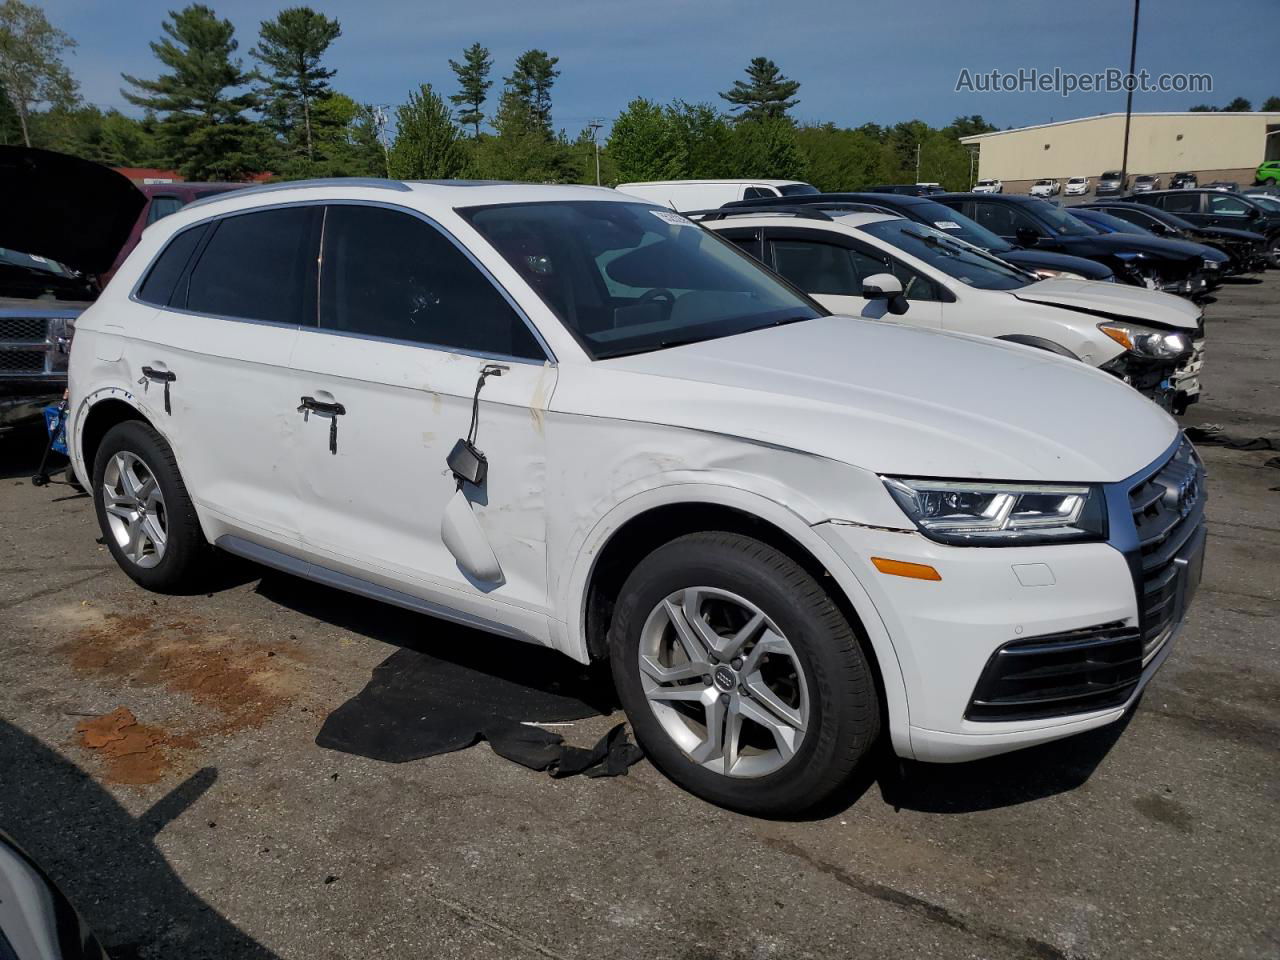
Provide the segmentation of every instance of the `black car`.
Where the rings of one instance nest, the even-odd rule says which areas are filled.
[[[1154,233],[1146,228],[1100,210],[1077,206],[1069,208],[1069,214],[1106,234],[1122,233],[1147,237],[1156,237]],[[1181,245],[1184,249],[1201,256],[1203,273],[1209,289],[1216,287],[1230,268],[1231,260],[1229,255],[1216,248],[1191,241],[1163,237],[1168,241]]]
[[[1280,213],[1248,196],[1225,191],[1206,189],[1157,191],[1134,197],[1124,198],[1128,202],[1136,202],[1152,206],[1176,215],[1200,227],[1241,229],[1260,234],[1266,238],[1267,256],[1271,266],[1280,268]]]
[[[1174,174],[1170,181],[1169,185],[1170,189],[1189,189],[1198,187],[1198,179],[1194,173],[1186,172],[1179,172]]]
[[[1263,270],[1266,263],[1266,237],[1259,233],[1236,228],[1199,226],[1175,214],[1149,204],[1113,201],[1083,205],[1077,209],[1101,211],[1148,230],[1157,236],[1190,241],[1214,247],[1232,258],[1226,276]]]
[[[980,194],[945,194],[932,199],[973,219],[1005,240],[1023,246],[1095,260],[1108,266],[1120,281],[1190,297],[1200,296],[1207,290],[1207,283],[1203,273],[1203,257],[1181,244],[1159,238],[1115,233],[1106,235],[1070,215],[1061,207],[1040,199],[1024,196]]]
[[[923,196],[947,192],[941,186],[930,184],[903,184],[901,185],[878,185],[865,188],[864,192],[916,196]]]
[[[722,209],[742,206],[850,203],[865,204],[935,228],[988,251],[1003,260],[1042,278],[1066,275],[1095,280],[1109,280],[1114,278],[1113,272],[1106,266],[1094,260],[1036,249],[1027,249],[1008,242],[969,218],[936,202],[930,197],[888,193],[860,192],[843,192],[793,197],[728,202]]]

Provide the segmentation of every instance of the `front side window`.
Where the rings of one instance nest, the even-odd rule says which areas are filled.
[[[862,230],[967,285],[987,290],[1009,290],[1025,287],[1032,281],[1032,277],[1010,265],[964,243],[953,239],[940,231],[912,222],[900,220],[887,220],[863,225]]]
[[[547,357],[526,324],[487,276],[439,229],[408,213],[365,205],[334,205],[326,208],[320,279],[319,327],[326,330],[425,344],[463,352],[537,360]]]
[[[458,211],[519,274],[595,360],[717,338],[824,315],[825,311],[723,240],[671,210],[640,203],[584,200],[510,204],[465,208]]]
[[[316,246],[322,212],[318,206],[291,206],[228,216],[214,223],[213,231],[190,274],[184,305],[178,292],[173,304],[197,313],[275,323],[314,326]]]
[[[1012,204],[992,202],[976,202],[974,206],[974,219],[982,226],[1003,238],[1015,238],[1018,230],[1022,228],[1030,229],[1038,235],[1044,236],[1044,231],[1036,221]]]
[[[1224,216],[1242,217],[1246,216],[1248,208],[1246,203],[1237,198],[1225,195],[1214,195],[1209,197],[1209,205],[1210,211],[1213,215]]]
[[[850,245],[836,244],[821,239],[772,239],[775,268],[779,273],[808,293],[862,297],[862,281],[877,273],[891,273],[902,285],[905,297],[912,301],[936,301],[943,298],[936,283],[899,260],[872,248],[850,241]]]

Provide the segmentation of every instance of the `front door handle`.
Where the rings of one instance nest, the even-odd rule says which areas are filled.
[[[298,412],[314,412],[330,416],[329,445],[331,454],[336,454],[337,446],[337,417],[345,415],[346,409],[344,405],[335,401],[320,401],[311,396],[301,396]]]
[[[176,376],[173,372],[166,370],[158,370],[150,366],[143,366],[141,369],[142,377],[138,380],[139,385],[151,382],[159,382],[164,384],[163,401],[166,414],[171,416],[170,384],[176,381]]]

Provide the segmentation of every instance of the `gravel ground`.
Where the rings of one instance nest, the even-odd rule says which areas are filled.
[[[887,762],[835,810],[806,821],[763,821],[730,814],[685,795],[643,761],[624,778],[553,780],[500,759],[485,746],[396,766],[320,750],[312,741],[325,714],[364,686],[370,670],[399,646],[481,645],[509,670],[557,656],[317,588],[228,559],[210,593],[178,598],[146,595],[117,570],[97,536],[89,500],[67,487],[30,487],[35,446],[10,438],[0,451],[0,825],[46,865],[89,922],[124,957],[354,957],[749,958],[1280,957],[1280,470],[1265,464],[1280,452],[1202,448],[1211,474],[1210,545],[1203,586],[1175,651],[1131,717],[1110,729],[1016,755],[949,768]],[[1280,438],[1280,273],[1229,285],[1210,306],[1205,397],[1186,422],[1220,424],[1235,436]],[[559,728],[573,744],[590,745],[618,716]]]

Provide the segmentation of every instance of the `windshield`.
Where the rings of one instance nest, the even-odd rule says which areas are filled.
[[[1256,195],[1250,194],[1247,198],[1260,207],[1269,212],[1280,212],[1280,201],[1272,197]]]
[[[821,307],[777,278],[754,259],[673,211],[645,204],[608,201],[555,201],[478,207],[458,210],[526,281],[593,358],[597,360],[717,338],[825,315]]]
[[[1030,211],[1039,216],[1047,223],[1056,234],[1068,236],[1083,236],[1096,235],[1099,231],[1067,213],[1057,206],[1042,200],[1034,201]]]
[[[29,269],[52,274],[62,277],[72,277],[73,273],[65,267],[56,262],[42,257],[5,248],[0,248],[0,263]]]
[[[815,187],[809,184],[803,183],[796,183],[794,184],[786,184],[778,186],[777,188],[783,196],[811,195],[818,194],[820,191]]]
[[[984,253],[935,229],[903,219],[878,221],[864,225],[859,229],[890,244],[969,286],[990,290],[1010,290],[1025,287],[1034,281],[1033,277],[1014,267]]]
[[[1121,178],[1121,173],[1118,171],[1109,171],[1103,173],[1100,178],[1106,180],[1117,180]]]
[[[911,218],[925,223],[947,234],[997,254],[1012,250],[1013,246],[979,223],[936,201],[923,199],[902,208],[910,211]]]
[[[1151,231],[1124,219],[1103,212],[1091,210],[1086,212],[1081,212],[1073,214],[1087,223],[1108,231],[1144,235],[1150,235]]]
[[[995,184],[995,180],[981,180],[977,182],[977,186],[991,186]]]

